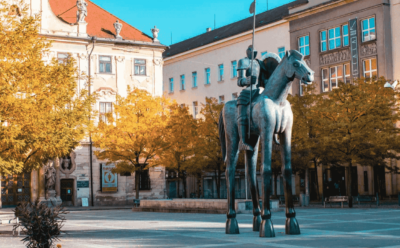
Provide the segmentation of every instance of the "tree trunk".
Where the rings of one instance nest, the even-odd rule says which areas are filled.
[[[305,194],[308,195],[309,195],[309,182],[308,184],[309,178],[309,169],[308,166],[305,170]]]
[[[135,175],[135,188],[136,194],[135,198],[138,199],[139,199],[139,191],[140,187],[139,183],[140,179],[140,170],[136,170]]]
[[[216,183],[217,193],[217,197],[218,199],[222,198],[220,196],[220,188],[221,172],[219,166],[218,167],[216,171],[215,170],[216,178]]]
[[[201,174],[198,174],[197,177],[197,198],[200,198],[201,194],[200,190],[201,186]]]
[[[316,189],[317,193],[316,191],[317,195],[317,200],[320,200],[319,188],[318,177],[317,162],[316,158],[314,158],[314,161],[315,171],[316,172],[315,175]]]
[[[347,167],[348,171],[347,184],[347,193],[349,200],[349,208],[351,208],[353,207],[352,200],[352,164],[353,163],[349,162],[349,166]]]
[[[187,190],[186,175],[184,172],[182,172],[183,176],[182,174],[183,188],[183,198],[187,198],[186,194]]]

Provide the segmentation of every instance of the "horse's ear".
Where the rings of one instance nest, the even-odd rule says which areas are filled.
[[[286,54],[287,59],[290,55],[289,51],[287,49]]]

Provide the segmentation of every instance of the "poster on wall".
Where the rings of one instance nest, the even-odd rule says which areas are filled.
[[[102,192],[106,192],[110,193],[113,192],[117,192],[118,188],[118,181],[117,173],[112,173],[111,169],[115,168],[115,165],[114,164],[110,164],[108,165],[104,163],[105,164],[101,164],[101,172]]]

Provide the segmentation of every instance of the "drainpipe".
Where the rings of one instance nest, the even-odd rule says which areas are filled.
[[[89,133],[89,156],[90,162],[89,160],[90,170],[90,178],[91,186],[90,184],[91,192],[91,206],[94,206],[93,184],[93,172],[92,153],[92,144],[91,133]],[[92,48],[89,54],[88,61],[88,77],[89,75],[88,82],[88,93],[90,97],[91,93],[91,56],[94,49],[97,38],[96,36],[93,36],[91,40],[92,40]],[[91,119],[91,116],[89,116],[89,119]]]

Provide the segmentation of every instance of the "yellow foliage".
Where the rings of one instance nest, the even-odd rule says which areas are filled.
[[[4,19],[0,24],[0,156],[0,174],[12,174],[37,168],[49,159],[66,155],[84,138],[90,125],[89,115],[90,107],[94,101],[93,97],[88,97],[88,91],[82,90],[78,95],[76,79],[77,71],[74,60],[70,59],[64,64],[60,64],[54,59],[48,64],[42,58],[43,54],[47,53],[51,44],[38,34],[40,16],[28,16],[27,9],[22,0],[18,5],[19,15],[9,15],[11,7],[6,1],[1,1],[0,6],[0,16]]]

